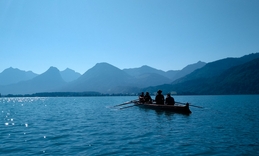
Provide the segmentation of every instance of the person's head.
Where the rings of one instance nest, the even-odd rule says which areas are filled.
[[[170,92],[169,94],[168,92],[167,97],[171,97]]]
[[[149,92],[146,92],[146,95],[149,95]]]
[[[144,95],[144,92],[142,92],[141,95]]]
[[[160,94],[163,92],[160,90],[158,90],[157,93]]]

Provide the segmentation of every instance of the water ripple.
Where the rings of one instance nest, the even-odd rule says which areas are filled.
[[[121,110],[112,109],[111,106],[127,101],[132,100],[132,97],[96,97],[74,98],[0,98],[0,154],[3,155],[164,155],[253,155],[258,155],[259,143],[259,126],[257,122],[259,119],[258,113],[259,109],[258,96],[178,96],[174,98],[178,101],[190,101],[195,105],[200,105],[205,109],[191,108],[193,113],[188,116],[175,113],[145,109],[134,107]]]

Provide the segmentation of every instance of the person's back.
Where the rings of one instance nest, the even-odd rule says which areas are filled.
[[[145,101],[144,97],[144,93],[143,91],[139,97],[139,101],[140,103],[144,103]]]
[[[146,93],[145,97],[144,95],[145,103],[152,103],[152,99],[150,95],[149,96],[149,92],[146,92]]]
[[[164,104],[164,97],[161,93],[163,92],[160,90],[156,93],[159,93],[156,95],[155,102],[156,100],[156,104]]]
[[[171,94],[167,94],[167,96],[165,102],[167,105],[174,105],[175,103],[175,102],[174,98],[169,95]]]

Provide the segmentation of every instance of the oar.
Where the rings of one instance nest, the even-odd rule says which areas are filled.
[[[128,104],[132,103],[137,102],[138,99],[130,101],[117,105],[113,106],[114,107],[116,107]]]
[[[133,107],[138,105],[142,105],[140,104],[135,104],[130,106],[119,108],[121,109],[119,110],[128,108]]]
[[[200,108],[205,108],[203,107],[190,104],[188,105],[190,106]],[[186,105],[186,103],[176,102],[175,103]]]

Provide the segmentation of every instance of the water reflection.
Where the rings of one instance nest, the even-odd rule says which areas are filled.
[[[231,98],[232,102],[225,103],[226,99],[217,95],[218,103],[213,102],[214,97],[208,98],[185,96],[181,101],[191,101],[195,104],[199,103],[200,105],[210,109],[206,109],[192,108],[193,113],[189,115],[168,111],[137,107],[128,108],[123,111],[115,111],[106,107],[115,105],[133,98],[131,97],[106,97],[72,98],[50,98],[40,99],[35,98],[32,103],[30,98],[12,99],[0,99],[0,134],[1,146],[0,155],[39,155],[43,153],[50,155],[218,155],[223,153],[226,155],[258,155],[257,149],[259,127],[257,123],[259,118],[258,113],[259,108],[258,95],[251,101],[251,97],[236,100]],[[20,104],[24,104],[23,108]],[[14,127],[11,123],[15,123]]]
[[[143,107],[138,107],[140,111],[151,112],[155,111],[156,113],[156,115],[161,116],[161,115],[172,116],[178,114],[178,115],[189,116],[190,114],[178,112],[175,112],[168,110],[155,109]]]

